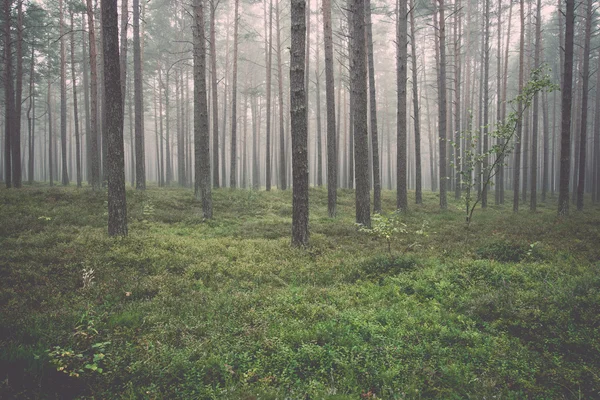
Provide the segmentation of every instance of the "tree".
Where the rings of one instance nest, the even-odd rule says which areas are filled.
[[[490,23],[489,19],[490,9],[490,0],[485,0],[485,13],[484,18],[485,22],[484,43],[484,63],[483,92],[484,92],[483,99],[483,154],[488,153],[489,143],[489,62],[490,57],[489,55],[490,47],[489,43],[490,39]],[[483,208],[487,207],[487,202],[488,190],[487,185],[483,185],[481,204]],[[487,156],[485,156],[483,162],[483,167],[484,171],[488,169],[489,160]],[[489,180],[485,175],[487,172],[484,172],[483,181]]]
[[[438,5],[437,13],[434,11],[434,26],[438,27],[439,35],[439,53],[438,76],[438,121],[439,143],[439,178],[440,200],[440,208],[444,210],[447,209],[447,189],[446,184],[447,180],[446,135],[446,110],[447,106],[446,89],[446,45],[445,28],[444,5],[444,0],[437,0]]]
[[[370,199],[368,141],[367,110],[367,69],[365,64],[366,58],[365,38],[365,0],[350,0],[352,21],[351,28],[352,43],[350,56],[351,68],[351,83],[353,114],[354,153],[356,180],[356,223],[370,228]]]
[[[143,125],[143,98],[142,75],[141,47],[140,42],[140,7],[139,0],[133,0],[133,39],[134,73],[134,86],[135,140],[135,155],[136,189],[141,190],[146,190],[145,155],[145,149]]]
[[[415,200],[416,204],[422,204],[422,183],[421,160],[421,148],[420,150],[421,138],[420,113],[419,106],[418,78],[417,63],[416,38],[414,15],[415,11],[414,6],[414,0],[411,0],[410,6],[411,6],[410,20],[411,40],[412,77],[413,97],[414,128],[415,134],[415,157],[416,169],[415,190],[416,188]]]
[[[219,171],[219,139],[218,116],[218,86],[216,60],[216,38],[215,25],[216,11],[219,4],[220,0],[210,0],[210,50],[211,87],[212,91],[211,95],[212,101],[212,110],[213,147],[212,156],[213,166],[213,184],[215,188],[219,188],[220,184]]]
[[[338,162],[336,128],[335,105],[334,80],[333,55],[333,48],[331,12],[331,0],[323,0],[322,4],[325,54],[326,103],[327,115],[327,174],[328,196],[328,214],[330,218],[334,218],[336,214],[337,188],[338,174]]]
[[[558,206],[558,216],[566,216],[569,212],[569,187],[570,165],[571,118],[572,94],[573,62],[574,45],[575,5],[575,0],[566,0],[565,27],[564,61],[562,87],[561,134],[560,165],[559,195]]]
[[[367,49],[369,86],[370,125],[372,144],[372,162],[374,197],[374,204],[373,208],[375,213],[381,213],[381,180],[379,162],[379,151],[377,121],[377,106],[375,82],[374,56],[373,45],[373,39],[371,15],[371,0],[365,0],[366,26]]]
[[[396,178],[397,184],[397,210],[408,211],[407,185],[407,162],[406,158],[407,148],[407,118],[406,109],[407,95],[406,91],[407,73],[407,0],[399,0],[399,5],[397,18],[396,47],[397,67],[396,65],[397,87],[397,174]]]
[[[91,142],[90,149],[91,153],[89,156],[91,159],[91,182],[93,190],[99,190],[101,185],[100,178],[100,164],[98,144],[98,83],[97,64],[96,43],[94,19],[94,12],[92,4],[92,0],[86,0],[88,21],[89,40],[90,74],[91,108],[90,123],[90,129],[87,140]]]
[[[279,0],[276,3],[276,32],[278,68],[278,98],[279,120],[280,139],[279,140],[279,184],[281,190],[287,190],[287,170],[286,149],[285,130],[283,112],[284,112],[283,101],[283,77],[282,66],[283,62],[282,57],[282,47],[280,29],[280,23]]]
[[[514,167],[513,184],[513,212],[518,212],[519,208],[520,169],[521,161],[521,149],[522,121],[523,120],[519,119],[515,139]],[[520,0],[520,14],[521,28],[520,37],[519,60],[519,93],[522,93],[524,82],[524,55],[525,33],[525,23],[524,0]],[[517,107],[519,111],[522,109],[523,105],[519,100]]]
[[[531,175],[530,173],[531,187],[530,211],[535,213],[537,205],[537,186],[538,164],[538,144],[539,110],[539,97],[536,93],[533,100],[533,115],[532,138],[531,161]],[[537,0],[536,27],[536,41],[534,53],[534,69],[539,68],[540,61],[541,41],[541,0]]]
[[[291,5],[290,89],[290,112],[292,131],[293,208],[292,225],[292,246],[307,246],[309,238],[308,223],[309,215],[308,192],[308,161],[307,148],[308,144],[307,127],[307,108],[304,77],[306,50],[306,0],[292,0]]]
[[[81,155],[80,143],[79,124],[79,119],[78,112],[76,83],[77,81],[75,63],[75,40],[74,35],[75,31],[74,26],[74,14],[72,10],[70,16],[71,22],[71,65],[73,97],[73,105],[74,127],[75,131],[76,153],[76,177],[77,187],[82,187]]]
[[[120,80],[119,45],[117,0],[101,0],[102,21],[103,29],[104,81],[106,123],[104,127],[108,150],[106,167],[108,182],[108,232],[110,236],[127,236],[127,213],[125,191],[124,153],[123,142],[123,110]]]
[[[194,143],[195,147],[194,151],[195,155],[195,199],[202,202],[203,215],[207,220],[212,218],[211,168],[210,161],[210,150],[209,152],[210,140],[208,122],[208,109],[206,94],[206,51],[205,44],[206,40],[205,33],[203,0],[194,0],[194,27],[193,31],[194,39],[193,43],[194,57]]]
[[[237,186],[237,109],[237,90],[238,62],[238,43],[239,39],[238,35],[239,23],[239,0],[235,0],[234,23],[234,41],[233,64],[232,91],[232,101],[231,132],[231,157],[230,180],[230,187],[235,189]]]
[[[12,188],[11,142],[14,138],[14,105],[13,82],[12,72],[11,19],[11,14],[12,0],[4,0],[4,34],[5,38],[4,49],[4,83],[5,105],[5,153],[4,157],[5,165],[5,183],[7,188]]]
[[[586,168],[587,138],[587,125],[588,103],[588,93],[590,73],[589,69],[590,55],[590,48],[593,12],[593,0],[587,0],[584,44],[583,63],[582,86],[581,121],[579,168],[579,172],[577,186],[577,210],[582,212],[584,204],[585,172]]]
[[[15,93],[14,106],[15,114],[13,130],[13,137],[11,142],[12,148],[12,153],[11,157],[12,165],[12,183],[15,188],[22,188],[22,167],[21,163],[22,159],[21,152],[21,127],[23,75],[23,0],[18,0],[17,7],[17,35],[16,50]]]

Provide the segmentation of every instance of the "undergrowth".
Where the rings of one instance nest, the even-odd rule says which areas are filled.
[[[353,217],[353,191],[340,190],[337,220],[327,218],[327,190],[311,189],[310,246],[304,250],[290,247],[291,192],[214,191],[215,220],[205,222],[190,190],[150,188],[146,193],[127,192],[130,237],[113,239],[106,237],[105,193],[41,186],[0,192],[0,398],[53,398],[348,399],[371,398],[600,398],[600,209],[593,208],[564,219],[555,218],[555,203],[541,204],[538,213],[512,214],[508,207],[491,207],[478,213],[468,229],[464,226],[460,203],[451,203],[449,211],[440,213],[434,193],[425,196],[425,204],[397,217],[409,233],[426,227],[427,234],[404,239],[401,235],[388,243],[358,230]],[[393,212],[396,193],[383,192],[384,211]]]

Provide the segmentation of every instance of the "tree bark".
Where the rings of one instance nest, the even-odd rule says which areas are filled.
[[[584,205],[584,197],[587,147],[587,127],[589,74],[590,48],[593,12],[593,0],[587,0],[584,45],[582,83],[583,87],[582,92],[581,115],[581,122],[579,166],[579,170],[577,188],[577,210],[582,212]]]
[[[323,0],[322,6],[323,12],[324,46],[325,44],[325,69],[326,91],[327,127],[327,174],[328,196],[328,214],[330,218],[336,218],[336,212],[338,172],[338,159],[336,126],[334,80],[333,51],[333,41],[331,9],[331,0]]]
[[[396,68],[397,84],[397,172],[396,180],[397,184],[397,198],[396,205],[398,210],[408,211],[407,188],[407,148],[407,114],[406,109],[407,95],[406,91],[407,73],[407,0],[399,0],[396,42],[397,64]]]
[[[13,146],[11,143],[14,139],[14,117],[15,113],[14,108],[13,78],[12,74],[11,17],[12,0],[4,0],[4,33],[5,37],[4,52],[4,83],[5,105],[5,142],[4,140],[5,150],[4,158],[5,166],[5,184],[7,188],[12,188],[12,164],[11,159]]]
[[[573,58],[574,48],[575,0],[566,0],[566,11],[565,15],[566,19],[565,30],[564,60],[562,90],[561,131],[560,170],[559,194],[558,207],[558,216],[566,216],[569,212],[569,189],[570,167],[571,115],[572,93]]]
[[[60,107],[61,131],[61,142],[62,182],[62,186],[67,186],[69,182],[67,163],[67,116],[66,79],[66,54],[65,43],[64,20],[64,11],[63,0],[59,0],[59,20],[60,42],[60,91],[61,103]],[[13,163],[13,170],[14,168],[14,161]]]
[[[412,64],[413,98],[414,127],[415,133],[415,164],[416,169],[415,178],[415,200],[416,204],[422,204],[422,177],[421,154],[421,135],[420,112],[419,103],[418,80],[417,59],[416,40],[416,36],[414,16],[414,0],[411,0],[410,26],[411,32],[411,52]]]
[[[231,144],[230,187],[234,189],[237,188],[237,175],[238,171],[237,166],[238,166],[237,157],[237,92],[238,90],[237,85],[238,63],[238,45],[239,37],[238,39],[239,19],[239,0],[235,0],[234,23],[234,41],[233,64],[232,91],[232,100],[231,131]]]
[[[142,67],[141,55],[140,32],[140,7],[139,0],[133,0],[133,39],[134,73],[134,117],[135,121],[134,125],[135,135],[135,159],[136,181],[136,189],[141,190],[146,190],[145,156],[145,149],[143,125],[144,112],[143,107]]]
[[[292,246],[307,246],[309,238],[308,222],[309,218],[308,187],[308,162],[307,149],[308,145],[307,130],[307,105],[304,80],[305,76],[306,38],[306,5],[305,0],[292,0],[291,5],[290,92],[290,113],[292,132],[293,192],[292,239]]]
[[[206,94],[206,60],[204,16],[203,0],[194,0],[194,75],[194,127],[195,159],[195,195],[196,199],[201,201],[204,218],[208,219],[212,219],[211,167],[209,145],[208,109]]]
[[[382,208],[381,203],[381,178],[379,158],[379,152],[377,118],[377,105],[375,79],[374,56],[371,11],[371,0],[365,0],[365,15],[366,37],[368,64],[369,94],[370,118],[370,126],[372,149],[372,171],[374,195],[374,202],[373,209],[375,213],[380,213]]]
[[[443,210],[447,209],[447,191],[446,184],[447,180],[446,155],[446,110],[447,106],[446,89],[446,45],[445,28],[444,5],[444,0],[437,0],[438,4],[438,10],[434,14],[434,26],[439,26],[439,54],[438,77],[438,121],[439,143],[439,180],[440,202],[440,208]]]
[[[531,167],[530,176],[531,186],[530,209],[531,212],[535,212],[537,207],[537,187],[538,165],[538,140],[539,118],[539,95],[536,93],[533,100],[533,116],[532,137],[531,160]],[[540,67],[541,35],[541,0],[537,0],[536,23],[536,41],[534,53],[534,68],[536,69]]]
[[[218,116],[218,86],[216,60],[216,48],[215,15],[219,0],[210,0],[210,54],[210,60],[212,99],[212,120],[213,140],[212,144],[213,148],[212,155],[212,161],[213,185],[216,189],[220,187],[219,168],[219,139]]]
[[[81,155],[80,139],[79,128],[79,122],[77,100],[77,92],[76,88],[77,84],[75,62],[75,56],[74,17],[72,12],[70,16],[71,20],[71,67],[72,77],[73,99],[73,110],[76,148],[76,175],[77,187],[82,187]]]
[[[485,21],[484,46],[484,70],[483,85],[484,89],[483,102],[483,152],[484,156],[483,161],[483,179],[481,205],[483,208],[487,207],[488,186],[484,183],[488,181],[489,172],[488,170],[489,163],[489,159],[487,155],[489,148],[489,65],[489,55],[490,47],[489,43],[490,39],[490,23],[489,19],[490,7],[490,0],[485,0],[485,13],[484,17]]]
[[[23,9],[23,0],[17,0],[17,37],[16,48],[15,95],[14,104],[15,114],[13,130],[13,137],[11,141],[12,149],[12,154],[11,158],[12,164],[12,183],[15,188],[22,188],[22,174],[21,135],[22,96],[23,82]]]
[[[522,118],[519,118],[516,129],[514,159],[514,173],[512,185],[513,187],[513,212],[518,212],[519,208],[520,171],[521,159],[521,140],[523,124],[522,122]],[[521,25],[519,59],[519,94],[522,93],[524,84],[524,56],[525,34],[525,23],[524,0],[520,0],[520,17]],[[523,105],[520,100],[517,105],[517,112],[521,112]]]
[[[90,50],[89,54],[90,58],[90,79],[91,101],[90,131],[88,133],[88,139],[91,143],[90,147],[91,153],[91,182],[93,190],[99,190],[101,185],[100,178],[100,164],[98,142],[98,87],[97,64],[96,43],[94,19],[94,12],[92,4],[92,0],[86,0],[88,21],[89,41]]]
[[[125,193],[125,181],[123,135],[123,110],[120,80],[119,49],[117,0],[101,0],[104,55],[104,84],[106,123],[104,127],[108,150],[107,159],[108,199],[108,230],[109,236],[127,236],[127,213]]]
[[[270,0],[270,4],[268,12],[269,23],[268,21],[268,31],[267,29],[267,0],[264,1],[265,25],[265,54],[266,76],[266,156],[265,161],[266,183],[265,181],[267,191],[271,190],[272,173],[271,168],[271,89],[271,84],[272,46],[272,0]]]

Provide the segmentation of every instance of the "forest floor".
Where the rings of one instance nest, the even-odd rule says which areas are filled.
[[[425,203],[399,218],[407,226],[392,237],[390,255],[385,241],[358,230],[354,222],[354,192],[340,190],[337,219],[328,219],[326,189],[310,189],[310,246],[303,250],[290,247],[291,192],[214,190],[214,220],[204,221],[190,189],[150,189],[143,194],[128,189],[129,237],[109,238],[106,232],[106,194],[85,189],[36,187],[0,191],[0,398],[142,398],[229,399],[582,398],[600,398],[600,208],[594,206],[563,219],[556,218],[556,200],[540,205],[538,213],[512,212],[512,204],[476,211],[471,228],[466,228],[461,204],[451,201],[447,212],[439,212],[437,195],[426,192]],[[383,192],[384,211],[394,211],[395,192]]]

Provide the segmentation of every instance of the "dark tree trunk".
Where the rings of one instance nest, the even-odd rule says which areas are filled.
[[[48,139],[47,143],[48,147],[48,171],[49,185],[52,187],[54,184],[54,174],[53,176],[54,168],[53,145],[53,132],[52,109],[51,82],[50,79],[48,80],[47,99],[48,128]]]
[[[397,172],[396,180],[397,184],[397,209],[404,211],[408,211],[407,184],[407,113],[406,109],[407,95],[407,11],[407,0],[400,0],[399,2],[396,41],[397,65],[396,69],[397,83]]]
[[[77,92],[76,88],[77,84],[76,76],[75,59],[74,15],[71,12],[71,68],[72,76],[73,98],[73,110],[75,135],[76,155],[76,175],[77,187],[82,187],[81,155],[80,137],[79,126],[79,122],[77,100]]]
[[[370,122],[370,126],[372,145],[372,163],[374,198],[374,202],[373,209],[375,213],[380,213],[382,208],[381,203],[381,180],[379,156],[378,131],[377,124],[377,105],[376,96],[375,77],[374,58],[372,25],[371,12],[371,0],[364,0],[365,4],[366,22],[365,21],[367,44],[368,66],[369,90]]]
[[[485,0],[485,16],[484,51],[484,71],[483,84],[484,88],[483,105],[483,154],[487,154],[489,149],[489,71],[490,57],[489,55],[490,47],[489,43],[490,39],[490,23],[489,19],[490,7],[490,0]],[[489,159],[487,155],[485,155],[483,161],[483,179],[481,205],[483,208],[487,207],[488,193],[488,186],[486,183],[489,176]]]
[[[234,189],[237,187],[237,175],[238,171],[237,166],[238,166],[237,157],[237,91],[238,55],[238,45],[239,37],[238,39],[239,15],[239,0],[235,0],[234,27],[234,37],[233,66],[232,89],[232,105],[231,128],[231,150],[230,183],[230,187]]]
[[[308,222],[309,218],[308,179],[308,162],[307,149],[308,145],[307,130],[307,106],[304,80],[305,76],[306,38],[306,5],[305,0],[292,0],[291,7],[290,90],[290,114],[292,130],[293,194],[292,239],[292,246],[307,246],[309,238]]]
[[[267,1],[265,0],[264,2],[265,22],[264,20],[265,28],[265,52],[266,74],[266,157],[265,161],[266,165],[265,167],[266,177],[266,190],[269,191],[271,190],[272,173],[271,168],[271,91],[271,84],[272,46],[272,0],[271,0],[268,12],[268,32],[267,29]]]
[[[589,74],[590,48],[592,24],[593,12],[593,0],[587,0],[586,15],[583,63],[582,85],[581,122],[579,166],[579,170],[577,186],[577,210],[582,212],[584,205],[584,197],[585,179],[586,165],[587,143],[587,127]]]
[[[218,86],[216,60],[216,54],[215,15],[218,4],[218,0],[210,0],[210,54],[211,86],[212,94],[211,98],[212,102],[212,120],[213,140],[212,144],[213,148],[212,155],[212,161],[213,185],[216,189],[220,187],[219,170],[219,139],[218,116]]]
[[[208,109],[206,94],[206,52],[205,45],[206,39],[205,34],[203,0],[194,0],[194,117],[195,170],[195,197],[202,202],[202,206],[204,218],[208,219],[212,218],[211,168],[210,155],[210,136],[208,124]]]
[[[414,17],[414,0],[411,0],[410,26],[411,32],[411,46],[413,93],[413,106],[414,120],[415,142],[415,158],[416,176],[415,184],[416,196],[415,198],[416,204],[422,204],[422,177],[421,154],[421,133],[420,114],[419,103],[418,80],[417,60],[416,41],[416,35]]]
[[[61,131],[61,145],[62,179],[62,185],[67,186],[69,182],[67,163],[67,118],[66,77],[66,57],[64,23],[64,10],[63,1],[59,0],[59,20],[60,42],[60,91],[61,103],[60,107]]]
[[[461,106],[460,102],[461,96],[461,50],[461,33],[462,13],[460,0],[457,0],[455,5],[456,11],[455,37],[454,46],[455,69],[454,76],[455,97],[454,132],[454,143],[453,150],[454,154],[455,184],[454,188],[455,200],[460,200],[462,185],[462,179],[460,171],[461,157]]]
[[[91,175],[91,182],[93,190],[99,190],[101,185],[100,178],[100,164],[98,142],[98,86],[97,65],[96,42],[94,20],[94,13],[92,4],[92,0],[86,0],[88,20],[89,41],[90,51],[90,79],[91,101],[90,131],[88,133],[88,140],[90,141]]]
[[[279,184],[281,190],[287,190],[287,169],[285,131],[283,99],[283,78],[282,65],[283,63],[282,58],[280,26],[280,21],[279,0],[276,3],[276,32],[278,68],[278,90],[279,128],[280,132],[279,147]]]
[[[593,174],[593,185],[592,190],[593,201],[596,203],[600,202],[600,90],[596,89],[595,108],[594,131],[594,151]],[[598,53],[597,75],[596,88],[600,88],[600,49]]]
[[[569,189],[570,167],[571,116],[572,94],[573,60],[574,46],[575,0],[566,0],[566,8],[565,45],[562,87],[561,133],[560,166],[559,198],[558,203],[558,216],[568,215],[569,211]]]
[[[11,162],[12,160],[12,183],[15,188],[22,188],[22,182],[21,129],[22,102],[23,72],[23,0],[18,0],[17,25],[16,60],[16,81],[14,105],[15,113],[13,131],[13,136],[11,141],[12,151]]]
[[[350,0],[350,6],[351,18],[352,22],[351,29],[352,44],[350,57],[351,65],[351,85],[353,109],[354,156],[356,164],[356,222],[367,227],[371,226],[370,207],[369,164],[368,149],[367,101],[367,70],[366,63],[365,33],[365,0]]]
[[[502,39],[501,41],[502,33],[502,0],[498,0],[498,4],[497,19],[498,17],[497,38],[497,76],[496,95],[497,99],[496,110],[496,126],[499,126],[502,122],[501,112],[502,102],[501,89],[502,91],[501,55]],[[500,157],[500,162],[497,163],[495,174],[496,179],[495,182],[495,204],[497,205],[501,204],[501,195],[500,184],[502,157]],[[502,139],[498,139],[497,144],[501,146],[504,145]],[[497,157],[500,155],[494,155]]]
[[[522,118],[521,116],[517,123],[515,139],[514,162],[514,172],[512,185],[513,187],[513,211],[518,213],[519,207],[520,172],[521,158],[521,139],[523,127]],[[525,25],[524,0],[520,0],[520,17],[521,25],[519,59],[519,93],[522,93],[524,84],[524,65]],[[521,112],[523,105],[520,100],[517,105],[517,112]]]
[[[11,143],[14,138],[14,113],[15,115],[14,106],[13,79],[12,74],[12,63],[11,12],[12,0],[4,0],[4,33],[5,37],[4,50],[4,83],[5,105],[5,142],[4,140],[5,150],[4,158],[5,166],[5,183],[7,188],[12,188],[12,176],[11,151],[13,147]]]
[[[123,135],[123,110],[120,80],[118,21],[117,0],[101,0],[103,35],[104,73],[104,86],[106,121],[104,128],[108,151],[106,168],[108,181],[108,232],[110,236],[127,235],[127,213],[125,193],[125,181]]]
[[[142,67],[141,55],[140,32],[140,9],[139,0],[133,0],[133,39],[134,73],[134,92],[135,148],[136,189],[141,190],[146,190],[145,155],[145,149],[143,125],[144,112],[143,107]]]
[[[533,116],[532,137],[531,160],[531,168],[530,175],[531,187],[530,210],[531,212],[535,212],[537,207],[537,187],[538,165],[538,141],[539,119],[539,95],[536,93],[533,100]],[[534,53],[534,68],[536,69],[540,67],[541,35],[541,0],[537,0],[536,25],[536,41]]]
[[[337,146],[335,106],[333,52],[333,42],[331,8],[331,0],[323,0],[322,6],[323,12],[324,46],[325,44],[325,69],[326,91],[327,127],[327,174],[328,196],[328,214],[330,218],[335,218],[336,214],[337,191],[338,171],[338,157]]]
[[[30,185],[33,184],[34,178],[34,161],[35,127],[35,88],[34,84],[35,68],[35,39],[31,45],[31,54],[29,92],[30,97],[29,108],[27,113],[28,123],[28,138],[29,142],[28,167],[28,181]]]
[[[439,180],[440,202],[440,208],[444,210],[447,209],[447,192],[446,183],[447,179],[446,140],[446,110],[447,106],[446,89],[446,40],[445,33],[444,0],[437,0],[438,4],[438,9],[436,14],[434,11],[434,25],[439,27],[439,54],[438,77],[438,121],[439,143]]]

